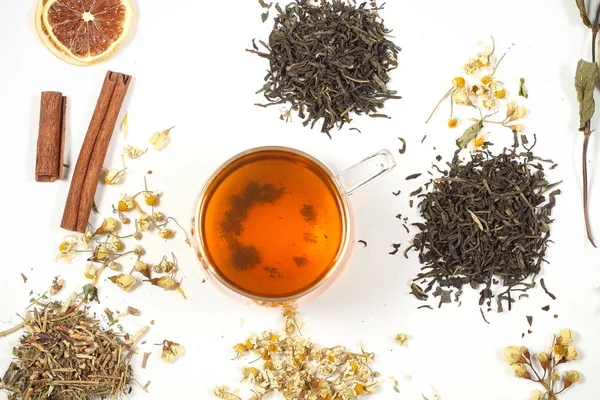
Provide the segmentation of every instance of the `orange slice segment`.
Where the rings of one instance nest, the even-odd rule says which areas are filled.
[[[45,32],[55,48],[66,57],[67,61],[85,65],[97,62],[111,55],[127,36],[133,19],[133,11],[129,0],[45,0],[43,7],[41,18]]]

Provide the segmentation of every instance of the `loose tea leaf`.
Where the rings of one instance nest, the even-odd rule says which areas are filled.
[[[380,8],[373,4],[364,3],[357,7],[355,3],[340,0],[322,1],[315,4],[309,0],[296,0],[283,9],[276,4],[277,14],[274,19],[274,25],[268,44],[262,44],[266,51],[246,50],[270,61],[270,67],[265,79],[266,84],[256,93],[263,93],[268,102],[264,107],[289,103],[291,110],[297,111],[304,124],[313,127],[318,121],[323,120],[321,131],[327,133],[336,126],[341,127],[351,121],[350,114],[370,114],[383,117],[378,111],[388,99],[400,99],[396,92],[387,88],[390,78],[388,73],[397,67],[397,53],[401,49],[389,40],[390,34],[379,15]]]
[[[577,6],[580,12],[580,15],[583,22],[586,27],[591,28],[593,27],[591,22],[587,14],[587,12],[585,4],[585,0],[575,0]]]
[[[585,126],[592,118],[595,110],[594,89],[599,77],[598,67],[595,62],[588,62],[583,60],[579,60],[575,77],[575,87],[577,91],[577,97],[579,105],[580,123],[580,131],[584,130]]]
[[[520,155],[513,149],[496,156],[488,152],[474,153],[470,161],[464,163],[459,157],[459,151],[456,152],[447,174],[435,180],[431,191],[422,195],[419,210],[424,222],[414,224],[419,230],[414,239],[422,270],[414,280],[427,283],[424,290],[415,284],[411,285],[413,294],[423,301],[426,297],[422,295],[434,289],[434,295],[446,299],[442,288],[462,289],[464,285],[483,286],[480,292],[480,306],[495,296],[491,286],[501,283],[506,290],[499,295],[499,303],[507,300],[509,309],[514,300],[511,296],[512,290],[526,291],[535,285],[524,282],[540,272],[550,235],[551,214],[558,190],[552,191],[547,199],[544,195],[555,186],[548,183],[542,166],[534,155],[528,152]]]
[[[522,97],[528,98],[528,93],[524,85],[525,84],[525,80],[524,78],[520,78],[519,90],[518,95]]]

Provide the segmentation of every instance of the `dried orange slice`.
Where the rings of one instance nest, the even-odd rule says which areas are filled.
[[[109,57],[125,39],[129,32],[133,17],[133,11],[129,0],[38,0],[38,10],[36,14],[36,27],[43,42],[53,53],[63,60],[76,65],[88,65]]]

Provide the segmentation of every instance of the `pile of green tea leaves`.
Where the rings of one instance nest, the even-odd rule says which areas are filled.
[[[388,117],[377,113],[388,99],[398,99],[396,92],[387,88],[390,78],[388,73],[397,67],[397,55],[400,48],[389,40],[390,30],[386,28],[379,14],[380,8],[373,2],[356,5],[355,1],[336,0],[315,2],[308,0],[297,0],[283,9],[278,5],[274,6],[278,13],[274,19],[274,26],[267,43],[260,41],[266,52],[260,51],[256,44],[249,51],[269,60],[271,66],[265,78],[266,84],[256,93],[263,93],[269,103],[264,106],[289,104],[291,110],[296,110],[306,125],[310,124],[312,128],[319,120],[323,120],[322,132],[327,133],[335,126],[341,127],[351,121],[350,114],[369,114],[373,117]]]
[[[462,162],[457,151],[443,176],[432,181],[432,190],[420,195],[419,211],[424,222],[412,224],[419,228],[412,245],[419,252],[419,261],[423,266],[412,287],[412,292],[419,300],[427,300],[431,294],[439,300],[439,305],[452,302],[452,293],[457,302],[465,285],[481,289],[479,304],[491,306],[492,298],[496,296],[498,311],[503,311],[503,301],[507,301],[509,311],[515,299],[514,292],[524,292],[534,287],[536,275],[540,272],[550,238],[551,215],[555,200],[560,191],[547,181],[543,164],[547,161],[535,156],[530,152],[516,153],[516,147],[497,155],[487,151],[475,152],[469,161]],[[494,293],[494,286],[503,286],[502,293]]]

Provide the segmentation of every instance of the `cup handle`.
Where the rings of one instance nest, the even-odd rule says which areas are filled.
[[[347,195],[351,195],[360,189],[383,176],[392,170],[396,166],[396,162],[392,153],[388,149],[382,150],[354,165],[337,175],[337,178],[345,189]]]

